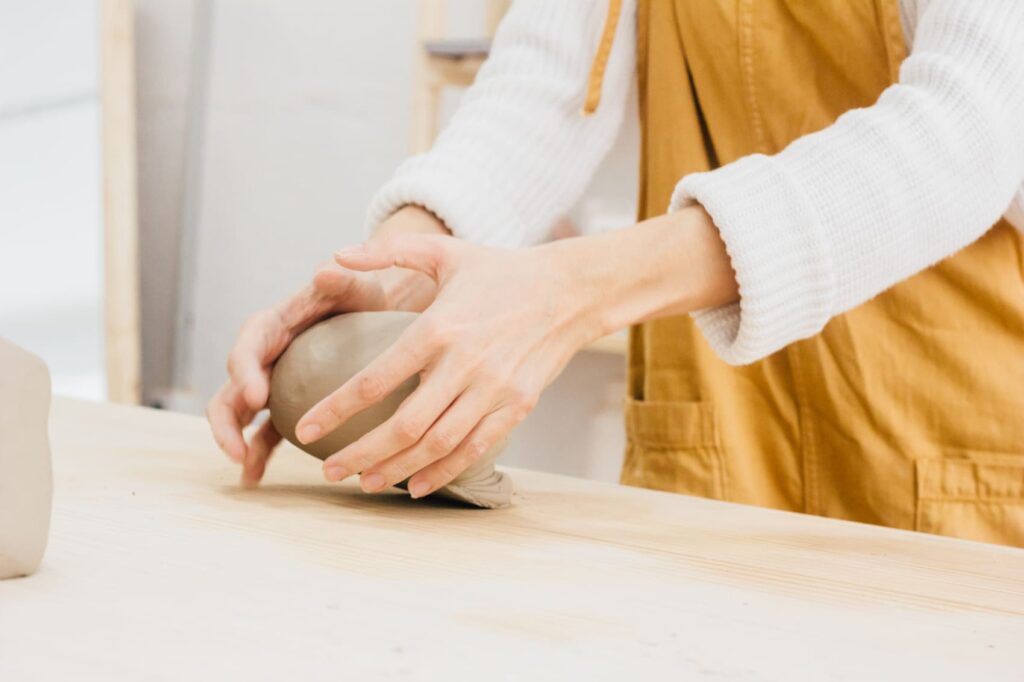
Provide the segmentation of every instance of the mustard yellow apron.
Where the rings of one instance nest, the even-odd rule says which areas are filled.
[[[1024,259],[1021,235],[1002,222],[969,248],[830,322],[822,333],[747,367],[730,367],[715,355],[687,316],[658,320],[632,329],[626,416],[628,447],[621,481],[632,485],[1024,547]],[[640,218],[663,213],[675,183],[687,173],[707,170],[753,152],[776,153],[797,137],[825,128],[847,109],[869,106],[895,80],[905,53],[896,0],[640,0],[637,29],[642,132]]]

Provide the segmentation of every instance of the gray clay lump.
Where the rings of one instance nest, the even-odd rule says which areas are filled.
[[[390,311],[344,313],[317,323],[296,338],[277,362],[272,374],[269,402],[271,418],[278,431],[288,440],[304,451],[322,460],[337,452],[388,419],[418,384],[418,377],[412,377],[379,403],[362,411],[320,440],[307,445],[299,443],[295,437],[295,426],[303,414],[366,366],[397,340],[404,331],[417,317],[416,313]],[[479,461],[434,495],[464,502],[482,508],[500,508],[510,505],[513,484],[509,477],[494,468],[494,463],[503,448],[503,443],[489,450]]]

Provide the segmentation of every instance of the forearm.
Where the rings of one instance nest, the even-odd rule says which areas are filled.
[[[575,307],[570,313],[590,340],[633,324],[664,316],[685,314],[696,310],[728,304],[738,299],[737,282],[726,249],[711,219],[701,206],[695,204],[645,221],[628,228],[594,236],[556,242],[539,248],[550,249],[556,260],[568,275],[566,285],[574,294]]]
[[[714,171],[686,176],[676,189],[672,203],[699,201],[713,217],[728,248],[743,292],[741,304],[701,312],[694,317],[718,355],[733,365],[756,361],[799,339],[815,335],[830,320],[975,241],[1006,211],[1024,175],[1024,98],[1024,5],[1013,1],[932,0],[915,37],[913,53],[902,65],[900,82],[885,91],[874,106],[847,112],[828,128],[799,139],[775,156],[751,155]]]

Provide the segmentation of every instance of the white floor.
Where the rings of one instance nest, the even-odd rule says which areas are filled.
[[[0,0],[0,119],[0,335],[43,357],[51,369],[55,393],[97,399],[104,396],[101,294],[102,252],[98,106],[96,82],[96,3],[73,0],[45,0],[29,3]]]

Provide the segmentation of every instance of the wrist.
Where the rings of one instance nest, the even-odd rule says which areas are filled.
[[[373,239],[399,233],[433,234],[450,235],[451,231],[446,227],[442,219],[424,207],[413,204],[408,204],[400,208],[393,213],[378,226],[371,237]]]
[[[614,232],[555,243],[563,246],[562,256],[577,303],[576,316],[582,326],[597,338],[634,324],[665,316],[686,314],[700,309],[724,305],[738,299],[736,280],[726,249],[711,218],[700,205],[695,204]]]

